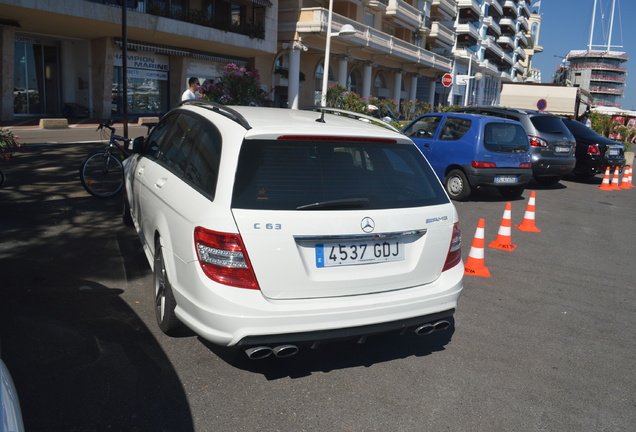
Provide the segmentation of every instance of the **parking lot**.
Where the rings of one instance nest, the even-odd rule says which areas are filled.
[[[8,179],[0,191],[0,265],[3,273],[0,294],[0,339],[3,358],[11,371],[19,394],[27,431],[347,431],[632,431],[636,422],[636,298],[634,294],[634,265],[636,190],[600,191],[601,176],[581,182],[570,176],[548,189],[531,183],[521,199],[512,202],[512,224],[521,224],[531,191],[536,191],[536,223],[540,234],[512,229],[513,252],[486,247],[484,260],[492,277],[467,276],[453,328],[430,336],[374,337],[362,346],[348,342],[327,344],[287,359],[270,358],[256,363],[213,346],[187,331],[171,339],[156,328],[152,300],[152,275],[133,229],[121,225],[120,200],[98,200],[89,196],[81,187],[76,170],[94,145],[31,146],[3,168]],[[463,255],[466,260],[479,218],[485,219],[485,245],[496,239],[506,203],[496,191],[480,190],[468,201],[456,203],[463,235]]]

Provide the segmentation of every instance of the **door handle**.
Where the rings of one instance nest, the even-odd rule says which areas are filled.
[[[145,166],[140,168],[137,171],[137,176],[142,176],[143,173],[145,169]]]
[[[166,184],[168,179],[166,178],[159,178],[155,183],[155,187],[160,188],[161,188]]]

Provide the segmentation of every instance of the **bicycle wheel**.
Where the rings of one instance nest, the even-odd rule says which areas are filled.
[[[105,153],[98,153],[90,156],[82,163],[80,170],[80,180],[85,189],[93,196],[99,198],[109,198],[114,196],[121,191],[123,184],[123,167],[120,160],[111,154]]]

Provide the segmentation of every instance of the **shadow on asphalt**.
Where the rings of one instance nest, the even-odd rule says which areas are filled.
[[[14,378],[27,431],[193,431],[194,427],[188,402],[179,378],[162,348],[134,310],[123,298],[129,283],[147,275],[147,266],[134,232],[122,227],[119,214],[120,200],[96,200],[84,192],[79,182],[77,168],[91,150],[68,146],[28,148],[2,169],[7,173],[7,181],[0,191],[0,260],[2,271],[0,294],[0,338],[3,358]]]
[[[298,354],[287,358],[278,358],[273,355],[261,360],[249,360],[242,349],[220,347],[200,339],[202,343],[223,360],[235,367],[254,373],[262,374],[267,380],[274,380],[284,378],[303,378],[317,372],[324,372],[361,366],[369,367],[375,364],[416,356],[423,357],[439,351],[443,351],[445,347],[451,340],[455,330],[454,320],[450,319],[451,325],[448,329],[424,336],[418,336],[410,332],[403,335],[392,333],[370,336],[365,343],[359,344],[354,340],[347,340],[321,343],[318,348],[314,349],[307,345],[301,345]]]

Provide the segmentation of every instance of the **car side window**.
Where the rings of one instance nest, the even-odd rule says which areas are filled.
[[[432,139],[435,135],[435,133],[442,119],[442,116],[425,116],[418,120],[405,130],[405,134],[410,137],[415,138],[427,138]]]
[[[199,128],[195,134],[190,134],[196,144],[193,148],[185,175],[185,179],[193,184],[194,186],[213,199],[217,182],[221,151],[221,136],[217,129],[210,125],[206,124]]]
[[[193,137],[191,131],[198,126],[198,122],[191,116],[183,114],[176,118],[165,139],[160,146],[157,158],[162,164],[179,176],[183,176],[185,172],[187,160],[194,143]]]
[[[472,124],[472,120],[464,118],[452,117],[448,117],[446,121],[444,122],[441,133],[438,140],[447,141],[455,141],[461,139],[467,132],[470,128]]]
[[[161,120],[153,129],[148,137],[145,142],[145,151],[144,155],[150,158],[155,158],[159,150],[160,146],[168,131],[172,122],[176,116],[174,115],[170,115]]]

